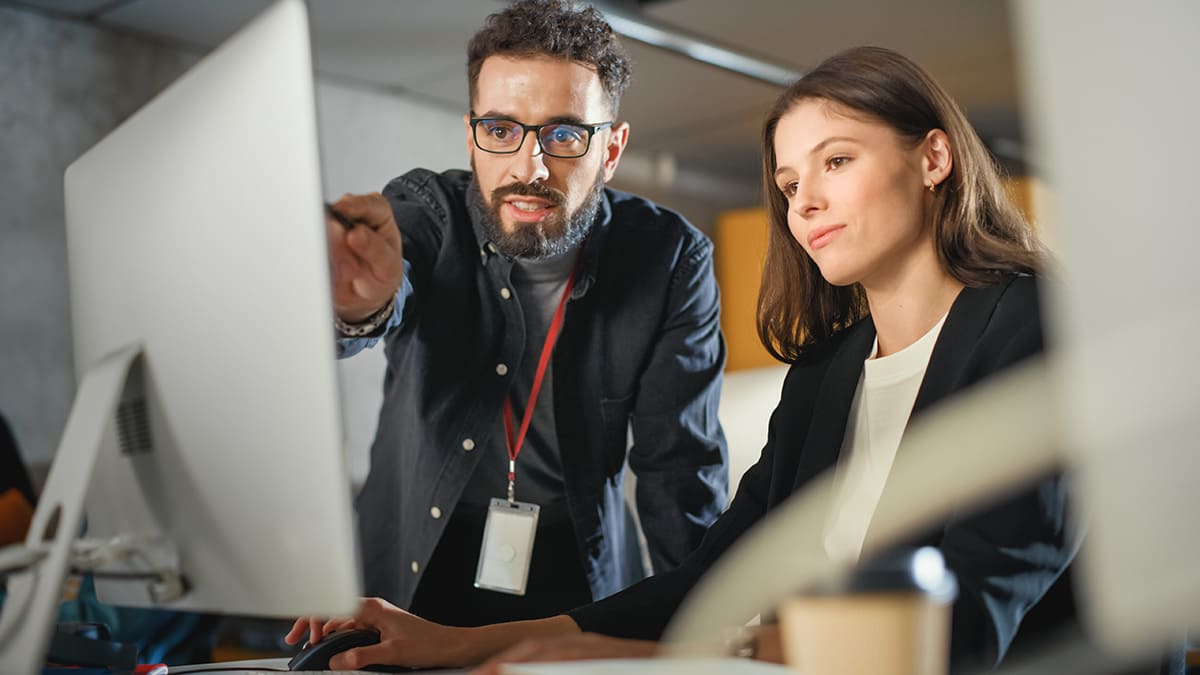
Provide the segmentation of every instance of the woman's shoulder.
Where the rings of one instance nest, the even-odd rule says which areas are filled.
[[[975,342],[974,352],[976,357],[998,369],[1008,366],[1042,351],[1044,347],[1043,322],[1040,299],[1045,281],[1031,275],[1010,275],[995,286],[976,289],[978,294],[975,300],[979,319]]]
[[[1011,294],[1012,298],[1029,302],[1036,302],[1039,293],[1045,282],[1042,278],[1029,274],[1020,273],[1007,275],[1003,283],[1005,290],[1005,295]]]
[[[1008,276],[995,288],[994,311],[991,323],[995,326],[1002,326],[1010,324],[1025,324],[1034,323],[1041,326],[1041,297],[1045,285],[1043,280],[1029,274],[1013,274]]]

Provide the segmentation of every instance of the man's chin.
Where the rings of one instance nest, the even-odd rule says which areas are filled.
[[[524,237],[535,236],[552,240],[561,237],[564,229],[560,221],[554,217],[553,213],[534,220],[516,220],[506,216],[501,217],[500,222],[503,234],[508,237]]]

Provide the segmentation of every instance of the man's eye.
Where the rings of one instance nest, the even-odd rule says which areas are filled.
[[[573,143],[581,140],[582,136],[578,130],[568,127],[558,127],[553,129],[550,134],[550,140],[555,143]]]
[[[511,140],[516,134],[517,127],[513,124],[500,121],[493,121],[489,122],[485,122],[483,126],[487,135],[497,141]]]

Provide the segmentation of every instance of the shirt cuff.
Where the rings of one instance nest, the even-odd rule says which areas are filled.
[[[372,348],[402,324],[403,311],[407,300],[414,292],[414,288],[410,280],[411,266],[409,260],[404,260],[404,273],[401,284],[394,297],[393,304],[393,309],[390,317],[375,334],[359,337],[346,337],[339,334],[336,341],[338,359],[349,358],[365,349]]]

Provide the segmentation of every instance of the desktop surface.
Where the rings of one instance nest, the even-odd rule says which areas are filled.
[[[279,658],[259,659],[178,666],[170,666],[169,671],[170,675],[262,675],[266,673],[292,672],[297,673],[321,673],[325,675],[340,673],[344,675],[351,674],[378,675],[378,671],[288,671],[288,656]],[[437,673],[441,675],[468,675],[470,669],[429,669],[431,670],[409,671],[415,673]]]
[[[505,667],[505,672],[515,675],[785,675],[793,672],[786,666],[739,658],[659,658],[655,659],[608,659],[547,663],[513,664]],[[222,675],[258,675],[275,672],[299,672],[357,674],[369,674],[373,671],[287,671],[287,658],[274,658],[174,667],[170,667],[170,675],[206,675],[213,672]],[[411,672],[444,675],[468,675],[472,669],[431,669]]]

